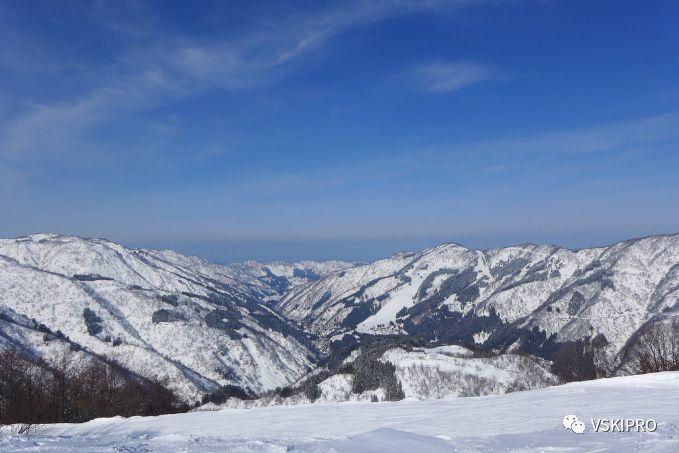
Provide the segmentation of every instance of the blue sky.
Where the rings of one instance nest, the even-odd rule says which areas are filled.
[[[336,258],[366,260],[450,240],[481,248],[528,242],[548,242],[573,247],[604,244],[636,236],[679,231],[679,6],[675,1],[483,0],[379,0],[336,2],[23,1],[0,4],[0,237],[10,237],[42,231],[108,238],[132,246],[172,248],[221,262],[248,259]]]

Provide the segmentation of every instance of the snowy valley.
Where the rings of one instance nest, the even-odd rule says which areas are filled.
[[[267,302],[290,285],[308,282],[323,273],[350,266],[342,262],[263,265],[259,263],[229,266],[213,265],[199,258],[183,256],[171,251],[132,250],[105,240],[48,235],[35,235],[28,237],[0,241],[0,348],[15,346],[53,362],[70,352],[108,358],[141,375],[157,378],[168,378],[172,389],[187,401],[196,401],[203,395],[229,382],[258,392],[290,383],[311,370],[318,354],[308,336],[293,323],[277,314]]]
[[[558,380],[549,372],[549,363],[563,344],[588,341],[599,367],[614,374],[624,360],[630,342],[651,323],[673,320],[679,307],[679,235],[659,236],[627,241],[607,247],[579,250],[530,245],[480,251],[448,243],[416,253],[402,253],[373,263],[356,265],[342,261],[219,265],[171,251],[129,249],[106,240],[43,234],[0,241],[0,348],[16,347],[53,363],[68,354],[112,360],[139,375],[165,379],[182,400],[192,403],[228,384],[255,395],[282,389],[283,401],[301,384],[312,382],[311,400],[329,401],[415,397],[424,399],[473,394],[504,393],[507,389],[542,387]],[[399,388],[388,398],[380,382],[370,383],[362,396],[344,369],[362,353],[368,367],[392,364]],[[486,380],[471,394],[451,373],[465,373]],[[439,347],[452,344],[466,345],[465,355],[445,353]],[[536,377],[528,384],[517,384],[526,373]],[[447,383],[433,389],[423,387],[433,381]]]

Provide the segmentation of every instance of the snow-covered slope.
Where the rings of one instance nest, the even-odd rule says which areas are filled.
[[[394,257],[332,273],[309,285],[293,288],[279,303],[280,311],[315,332],[327,336],[353,331],[372,333],[416,333],[432,340],[441,339],[471,343],[488,348],[507,348],[521,339],[525,348],[528,336],[533,343],[555,340],[560,342],[597,336],[611,354],[617,353],[640,327],[651,319],[676,315],[679,303],[679,235],[665,235],[626,241],[607,247],[573,250],[551,246],[526,245],[481,251],[469,249],[456,244],[446,244],[414,254],[401,254]]]
[[[266,266],[252,266],[253,281],[239,280],[238,268],[211,264],[199,258],[183,256],[170,251],[127,249],[110,241],[43,234],[10,240],[0,240],[0,346],[13,344],[53,360],[66,345],[116,360],[133,371],[150,377],[169,378],[169,383],[182,397],[191,400],[221,384],[232,383],[258,391],[284,385],[295,380],[311,368],[314,349],[305,334],[261,301],[261,292],[271,296],[276,292],[256,277]],[[295,269],[325,269],[323,264],[290,265],[293,280]],[[340,263],[329,263],[327,269],[342,267]]]
[[[5,451],[175,451],[240,451],[365,452],[393,451],[404,452],[499,451],[532,452],[555,451],[582,452],[586,451],[617,452],[629,451],[672,452],[679,450],[679,372],[671,372],[598,380],[501,395],[428,401],[405,401],[376,403],[362,402],[302,405],[290,407],[270,407],[245,410],[233,409],[151,417],[100,419],[82,424],[46,425],[44,433],[30,437],[6,435],[0,438],[0,450]],[[599,418],[654,419],[657,424],[656,432],[594,432],[591,421]],[[587,425],[584,435],[563,428],[562,419],[567,414],[574,414]]]
[[[452,346],[444,346],[435,348],[416,348],[410,351],[399,348],[395,348],[385,352],[381,360],[395,365],[397,378],[401,384],[406,398],[427,399],[479,396],[540,388],[558,383],[558,379],[545,369],[532,360],[524,356],[511,354],[483,357],[474,357],[472,352],[463,348]]]
[[[232,280],[234,285],[246,291],[255,292],[262,300],[275,302],[293,287],[307,284],[319,280],[321,277],[336,271],[346,269],[354,266],[354,264],[342,261],[327,261],[319,262],[306,260],[293,263],[278,261],[263,263],[255,261],[247,261],[241,264],[237,263],[224,266],[217,266],[221,272]],[[210,265],[198,257],[198,260],[205,265],[214,267],[216,265]]]
[[[679,235],[658,236],[622,242],[608,247],[579,250],[531,245],[479,251],[449,243],[417,253],[399,255],[369,264],[355,266],[345,262],[249,263],[224,266],[169,251],[129,249],[108,241],[47,234],[0,240],[0,347],[17,346],[53,360],[67,348],[114,359],[137,373],[167,379],[182,397],[191,400],[227,382],[259,391],[295,383],[313,369],[316,358],[333,350],[331,340],[351,339],[366,333],[404,333],[438,344],[474,344],[483,349],[510,350],[519,345],[526,351],[546,357],[555,343],[591,337],[613,357],[646,322],[677,315],[679,296]],[[313,345],[309,333],[320,336]]]
[[[434,399],[479,396],[540,388],[558,383],[558,379],[536,362],[524,356],[512,354],[504,354],[496,356],[476,357],[473,352],[463,347],[451,345],[432,348],[420,348],[406,349],[398,347],[389,349],[378,360],[394,365],[396,377],[403,391],[403,396],[407,399],[429,400]],[[385,398],[385,393],[382,389],[356,394],[351,391],[354,377],[350,374],[336,374],[320,383],[321,395],[316,402],[367,401],[374,399],[382,402]]]
[[[541,388],[557,384],[559,379],[547,370],[548,365],[522,355],[508,353],[497,355],[478,353],[456,344],[430,348],[397,346],[375,355],[369,350],[368,355],[379,361],[393,365],[393,373],[402,391],[402,398],[422,400],[480,396]],[[358,392],[353,388],[357,368],[370,366],[360,360],[364,352],[357,348],[333,374],[319,382],[317,399],[312,401],[303,393],[298,393],[286,398],[275,395],[269,395],[253,400],[230,399],[220,406],[209,404],[202,406],[200,410],[213,410],[221,408],[248,408],[268,406],[355,401],[387,401],[387,389],[381,386]]]

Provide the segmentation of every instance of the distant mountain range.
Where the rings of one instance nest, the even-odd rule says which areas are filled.
[[[679,307],[679,235],[664,235],[626,241],[607,247],[572,250],[549,245],[526,245],[487,250],[472,250],[456,244],[445,244],[416,253],[405,254],[331,273],[316,282],[294,288],[283,297],[277,307],[281,313],[315,334],[336,337],[344,333],[404,334],[421,336],[429,340],[474,344],[481,348],[505,350],[519,345],[529,352],[548,357],[551,344],[596,337],[598,345],[614,356],[623,350],[627,341],[646,323],[678,315]]]
[[[310,371],[318,353],[307,335],[291,322],[276,313],[267,302],[276,299],[292,285],[310,283],[324,273],[352,266],[341,262],[273,263],[269,265],[253,262],[230,266],[213,265],[197,257],[188,257],[169,251],[129,249],[108,241],[47,234],[39,234],[10,240],[0,240],[0,346],[15,345],[52,360],[65,352],[65,348],[81,349],[83,354],[94,354],[114,359],[136,373],[167,378],[174,390],[187,399],[194,399],[228,381],[257,391],[287,384]]]
[[[116,361],[137,374],[168,378],[169,385],[189,402],[225,384],[234,384],[257,392],[291,384],[316,370],[318,361],[326,362],[335,351],[348,351],[369,336],[409,336],[434,345],[457,343],[500,352],[518,349],[548,359],[560,343],[588,338],[615,364],[624,353],[627,342],[648,323],[676,316],[679,310],[679,235],[664,235],[626,241],[607,247],[573,250],[552,246],[528,245],[476,251],[456,244],[445,244],[416,253],[404,253],[366,265],[338,261],[286,263],[282,262],[219,265],[170,251],[130,249],[105,240],[46,234],[40,234],[0,241],[0,347],[16,347],[54,362],[70,350],[80,359],[92,355]]]

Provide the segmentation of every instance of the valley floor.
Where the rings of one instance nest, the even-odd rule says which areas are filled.
[[[246,410],[229,409],[212,412],[198,412],[166,416],[101,419],[82,424],[58,424],[45,426],[41,434],[30,436],[0,435],[0,451],[231,451],[372,452],[393,451],[397,452],[480,451],[586,451],[609,452],[634,451],[679,451],[679,372],[606,379],[502,395],[429,401],[408,401],[376,403],[341,403],[259,408]],[[659,425],[654,433],[594,432],[590,418],[653,418]],[[566,414],[574,414],[587,424],[585,434],[576,434],[562,427],[562,419]]]

